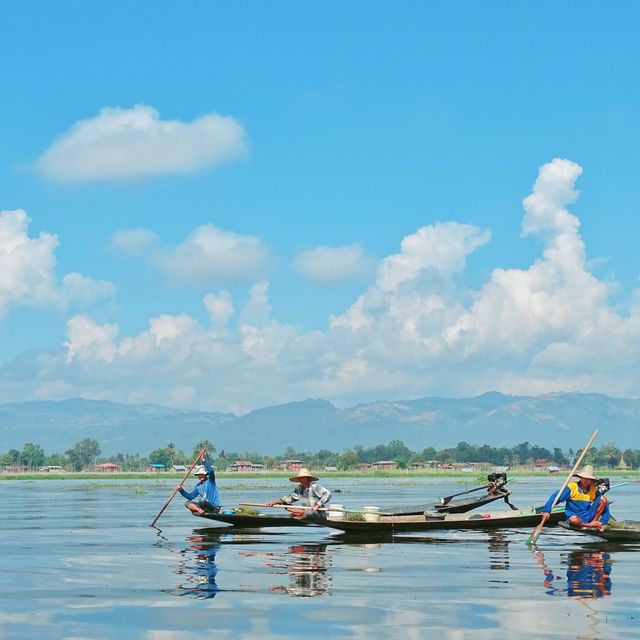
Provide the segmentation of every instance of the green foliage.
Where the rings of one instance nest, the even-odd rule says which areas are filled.
[[[202,449],[205,449],[207,456],[211,457],[216,450],[216,447],[208,440],[204,440],[197,442],[193,449],[193,454],[190,462],[192,462]]]
[[[5,453],[0,456],[0,466],[5,467],[15,466],[19,464],[20,452],[14,449],[12,449]]]
[[[172,464],[171,451],[165,447],[165,448],[156,449],[149,454],[149,464],[163,464],[166,468],[170,468]]]
[[[211,458],[215,467],[221,472],[236,460],[249,460],[255,464],[263,464],[266,470],[272,469],[286,459],[302,460],[306,466],[320,470],[325,466],[334,466],[343,471],[355,470],[360,463],[371,463],[383,460],[394,460],[400,469],[408,469],[412,463],[434,461],[453,463],[483,462],[493,465],[516,467],[520,465],[531,464],[537,459],[542,458],[559,465],[571,465],[582,451],[569,449],[566,453],[557,447],[552,450],[525,442],[510,448],[485,445],[473,445],[463,441],[453,447],[440,450],[429,447],[417,452],[411,451],[401,440],[394,440],[386,445],[381,444],[368,448],[358,445],[339,454],[323,448],[316,453],[308,451],[298,451],[288,446],[280,456],[263,456],[256,452],[228,452],[222,449],[217,459]],[[77,443],[63,454],[55,453],[47,456],[39,444],[26,443],[21,451],[11,450],[0,454],[0,467],[23,466],[36,470],[44,464],[61,466],[70,471],[89,469],[97,462],[100,451],[98,441],[86,439]],[[173,464],[190,464],[197,453],[204,447],[210,455],[217,450],[208,440],[202,440],[194,448],[194,456],[189,458],[171,442],[164,447],[154,450],[145,458],[136,453],[120,453],[103,461],[109,460],[119,464],[122,472],[144,471],[148,463],[163,464],[169,470]],[[638,469],[640,465],[640,449],[627,449],[623,452],[613,444],[607,443],[598,448],[593,446],[588,452],[584,464],[592,464],[598,468],[616,469],[623,455],[628,469]]]
[[[68,468],[69,464],[69,460],[67,456],[63,454],[55,453],[46,457],[45,464],[51,466],[60,466],[64,468],[64,469]]]
[[[76,444],[65,452],[68,458],[71,468],[76,471],[80,471],[85,468],[95,465],[97,458],[101,451],[99,444],[95,439],[87,438]]]
[[[357,454],[354,451],[348,450],[338,457],[337,464],[338,469],[345,471],[346,470],[350,470],[356,468],[359,462]]]
[[[124,453],[119,453],[109,459],[120,466],[120,470],[124,472],[140,471],[144,471],[147,465],[147,460],[142,458],[139,454]]]
[[[32,443],[26,443],[19,455],[18,459],[20,464],[31,469],[36,469],[43,465],[46,456],[44,451],[40,445]]]

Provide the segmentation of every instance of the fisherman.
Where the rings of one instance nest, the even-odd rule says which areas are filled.
[[[220,510],[220,501],[219,494],[216,482],[215,471],[209,462],[205,451],[203,451],[201,458],[202,465],[196,468],[195,473],[199,481],[191,492],[185,491],[182,487],[182,483],[178,485],[178,489],[182,496],[189,500],[184,506],[194,514],[200,516],[206,513],[217,514]]]
[[[606,497],[599,491],[597,479],[594,474],[593,465],[585,465],[581,471],[575,474],[579,482],[569,482],[556,502],[566,502],[565,511],[566,521],[571,525],[577,527],[594,528],[602,532],[612,516],[609,511],[609,503]],[[558,492],[554,492],[549,498],[543,509],[541,524],[547,521],[550,516],[550,511]]]
[[[301,507],[308,507],[311,509],[295,508],[289,509],[290,514],[294,517],[299,518],[305,517],[315,519],[324,519],[326,516],[324,511],[320,511],[329,501],[331,497],[331,492],[319,484],[318,478],[314,476],[305,468],[301,468],[296,476],[289,478],[290,481],[298,484],[290,494],[268,503],[267,506],[286,505],[291,505],[296,502],[299,502]]]

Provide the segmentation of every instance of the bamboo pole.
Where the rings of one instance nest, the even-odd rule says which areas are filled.
[[[168,506],[179,490],[187,479],[198,462],[198,460],[202,458],[202,456],[205,452],[204,448],[200,450],[200,451],[189,468],[186,475],[182,480],[177,486],[170,497],[166,502],[157,515],[153,521],[150,526],[154,527],[157,521]]]

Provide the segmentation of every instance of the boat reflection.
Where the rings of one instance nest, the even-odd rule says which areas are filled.
[[[295,597],[311,597],[330,594],[331,590],[332,578],[327,573],[329,562],[329,558],[326,551],[327,544],[305,544],[290,546],[288,552],[285,556],[285,564],[289,577],[289,584],[285,586],[276,586],[271,588],[272,591],[279,591]]]
[[[610,554],[604,551],[577,550],[561,556],[561,561],[566,567],[566,587],[559,587],[558,583],[563,577],[556,576],[552,569],[546,564],[542,551],[536,551],[537,562],[543,570],[544,576],[544,585],[548,595],[565,595],[572,598],[593,599],[610,595],[612,587],[611,573],[612,565]]]
[[[317,543],[315,544],[304,544],[290,545],[285,553],[272,553],[260,554],[253,552],[248,552],[241,555],[254,557],[260,555],[267,559],[265,566],[271,569],[275,569],[275,574],[287,574],[289,582],[285,585],[274,585],[269,587],[269,591],[283,593],[295,597],[313,597],[331,594],[332,578],[327,572],[330,565],[330,561],[327,551],[327,544]]]
[[[489,569],[496,571],[504,571],[509,570],[510,566],[509,561],[509,545],[510,541],[506,532],[498,530],[487,531],[487,540],[489,555]]]

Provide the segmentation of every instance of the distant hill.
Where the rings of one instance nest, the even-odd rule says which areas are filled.
[[[172,442],[189,452],[198,440],[208,438],[211,431],[230,419],[236,418],[230,414],[179,410],[148,404],[130,405],[76,398],[62,401],[35,401],[0,404],[0,451],[4,452],[11,448],[21,449],[25,442],[40,444],[47,453],[63,452],[84,438],[94,438],[99,442],[103,454],[110,455],[120,452],[147,454],[154,449]]]
[[[493,392],[472,398],[454,399],[431,397],[409,400],[365,403],[341,410],[326,400],[306,400],[256,410],[242,416],[212,412],[179,410],[153,405],[129,405],[75,398],[61,401],[36,401],[0,404],[0,454],[12,448],[19,449],[27,442],[39,443],[47,453],[62,452],[84,438],[98,439],[104,456],[124,452],[145,454],[170,442],[188,453],[198,440],[209,439],[220,449],[240,452],[253,451],[265,454],[281,454],[288,445],[298,450],[321,450],[342,451],[357,444],[368,447],[398,439],[415,451],[431,446],[437,449],[452,446],[463,440],[472,444],[510,447],[524,441],[547,447],[581,448],[594,428],[599,430],[596,446],[611,442],[622,448],[640,448],[640,400],[613,398],[602,394],[558,393],[535,397],[511,396]]]

